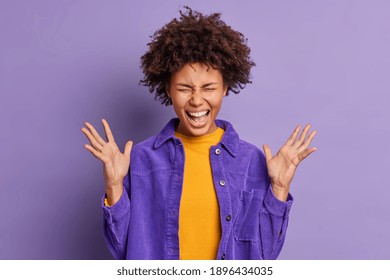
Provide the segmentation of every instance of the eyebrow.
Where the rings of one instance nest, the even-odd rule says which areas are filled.
[[[219,84],[216,82],[212,82],[210,83],[209,83],[202,85],[202,88],[205,88],[209,86],[215,85]],[[177,83],[176,86],[181,86],[189,88],[192,88],[192,86],[188,84],[181,83]]]

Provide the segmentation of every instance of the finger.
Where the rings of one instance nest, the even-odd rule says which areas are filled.
[[[316,149],[318,148],[314,147],[310,149],[303,152],[304,153],[299,154],[298,158],[300,162],[310,155],[312,153],[318,150]]]
[[[263,145],[263,149],[266,159],[266,161],[270,161],[268,160],[272,159],[272,152],[270,148],[267,144],[265,144]]]
[[[101,152],[98,151],[91,146],[87,144],[85,144],[84,147],[88,150],[97,158],[101,160],[102,160],[101,156]]]
[[[108,142],[115,142],[113,135],[107,121],[104,119],[102,119],[102,122],[104,127],[106,138]]]
[[[311,126],[309,123],[308,125],[306,125],[297,141],[293,144],[294,147],[299,148],[302,144],[305,139],[306,136]]]
[[[133,145],[133,142],[132,141],[128,141],[125,146],[124,154],[126,157],[130,157],[131,150]]]
[[[299,131],[301,127],[299,124],[295,129],[290,137],[286,142],[285,144],[292,146],[294,143],[297,137]]]
[[[317,133],[317,131],[313,131],[308,137],[303,144],[298,150],[299,153],[307,149],[310,145],[314,137]]]
[[[86,136],[90,142],[93,147],[94,148],[99,151],[101,151],[103,150],[103,146],[97,142],[97,141],[93,136],[90,131],[83,127],[81,130],[82,130],[82,131]]]
[[[91,133],[97,141],[97,142],[103,146],[106,143],[101,137],[96,130],[90,123],[86,122],[84,123],[90,131]]]

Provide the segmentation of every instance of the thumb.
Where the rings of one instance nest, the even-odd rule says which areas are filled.
[[[133,142],[132,141],[128,141],[125,146],[124,153],[124,154],[126,157],[130,157],[130,153],[133,145]]]
[[[266,159],[266,161],[270,161],[268,160],[272,159],[272,153],[270,147],[266,144],[263,145],[263,149]]]

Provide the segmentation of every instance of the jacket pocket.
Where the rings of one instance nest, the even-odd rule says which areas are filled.
[[[241,191],[239,201],[239,205],[237,217],[236,217],[233,229],[235,238],[240,241],[248,241],[257,242],[259,239],[259,215],[263,199],[263,195],[261,191],[257,189],[253,189],[252,191]]]

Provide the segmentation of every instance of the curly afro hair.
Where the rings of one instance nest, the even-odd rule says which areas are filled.
[[[139,81],[141,84],[149,87],[150,94],[156,91],[155,100],[160,100],[161,104],[172,105],[172,100],[167,96],[166,89],[172,74],[178,71],[186,64],[198,62],[219,70],[221,72],[227,91],[226,96],[231,91],[237,94],[244,88],[246,84],[251,83],[249,77],[251,67],[256,65],[250,58],[250,49],[246,44],[247,41],[243,34],[234,30],[220,19],[220,13],[216,13],[206,16],[185,6],[186,12],[180,11],[180,16],[179,20],[175,18],[151,36],[151,41],[148,45],[148,50],[141,58],[141,68],[144,74],[144,80]]]

